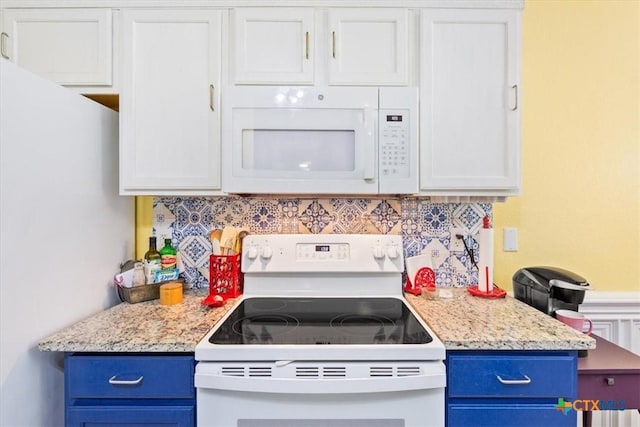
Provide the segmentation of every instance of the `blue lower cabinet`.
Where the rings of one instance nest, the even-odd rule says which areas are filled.
[[[564,410],[558,409],[558,403],[571,401],[577,397],[577,352],[573,351],[452,351],[447,353],[446,422],[448,427],[477,427],[488,426],[512,427],[540,426],[575,427],[577,420],[576,413],[569,408]]]
[[[75,427],[136,426],[150,426],[185,427],[194,426],[195,414],[195,404],[190,406],[181,405],[177,406],[120,406],[116,405],[73,407],[68,409],[67,414],[66,425]]]
[[[196,420],[196,396],[194,383],[195,360],[192,354],[142,354],[102,353],[98,354],[77,353],[65,355],[65,424],[70,427],[113,426],[157,426],[194,427]]]
[[[555,409],[555,404],[537,405],[533,404],[529,405],[515,402],[507,402],[506,404],[488,403],[490,404],[476,405],[452,404],[448,406],[448,426],[465,427],[535,427],[547,426],[549,427],[562,426],[576,427],[577,420],[575,412],[564,413]]]

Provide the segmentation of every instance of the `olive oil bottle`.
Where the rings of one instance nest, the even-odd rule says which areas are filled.
[[[146,280],[146,284],[151,284],[155,283],[156,272],[161,270],[161,256],[156,247],[156,236],[149,237],[149,248],[144,257],[144,268]]]

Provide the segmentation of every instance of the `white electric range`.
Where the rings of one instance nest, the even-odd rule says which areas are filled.
[[[406,302],[402,293],[402,276],[404,261],[401,236],[385,235],[250,235],[245,238],[241,263],[244,274],[244,295],[195,348],[198,426],[276,427],[381,427],[444,426],[445,348],[435,335]]]

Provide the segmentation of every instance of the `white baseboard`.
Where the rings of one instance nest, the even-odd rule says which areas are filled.
[[[584,302],[578,309],[593,321],[593,333],[626,349],[640,355],[640,292],[611,292],[587,291]],[[640,427],[640,415],[637,410],[629,410],[625,411],[594,411],[592,425],[600,427]],[[580,414],[578,420],[578,426],[582,426]]]

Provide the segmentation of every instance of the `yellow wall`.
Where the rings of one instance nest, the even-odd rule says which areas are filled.
[[[495,278],[501,286],[511,289],[511,276],[520,266],[553,265],[563,267],[583,275],[600,290],[640,290],[640,110],[639,62],[640,54],[640,2],[635,0],[547,0],[527,0],[523,14],[523,62],[522,66],[523,106],[523,194],[493,206],[496,234]],[[142,257],[147,247],[147,237],[151,234],[152,212],[150,196],[137,200],[137,257]],[[520,251],[513,253],[502,252],[502,227],[518,227]]]
[[[494,206],[494,223],[497,229],[495,263],[497,282],[511,286],[511,276],[520,266],[553,265],[563,267],[583,275],[599,290],[640,290],[640,111],[639,61],[640,55],[640,2],[636,0],[617,1],[607,0],[551,1],[528,0],[523,13],[523,62],[522,66],[523,106],[522,136],[523,156],[523,195]],[[519,232],[519,252],[503,253],[501,227],[516,226]]]
[[[135,255],[136,259],[142,259],[148,248],[149,242],[148,237],[152,235],[153,221],[153,197],[136,197],[136,253]]]

